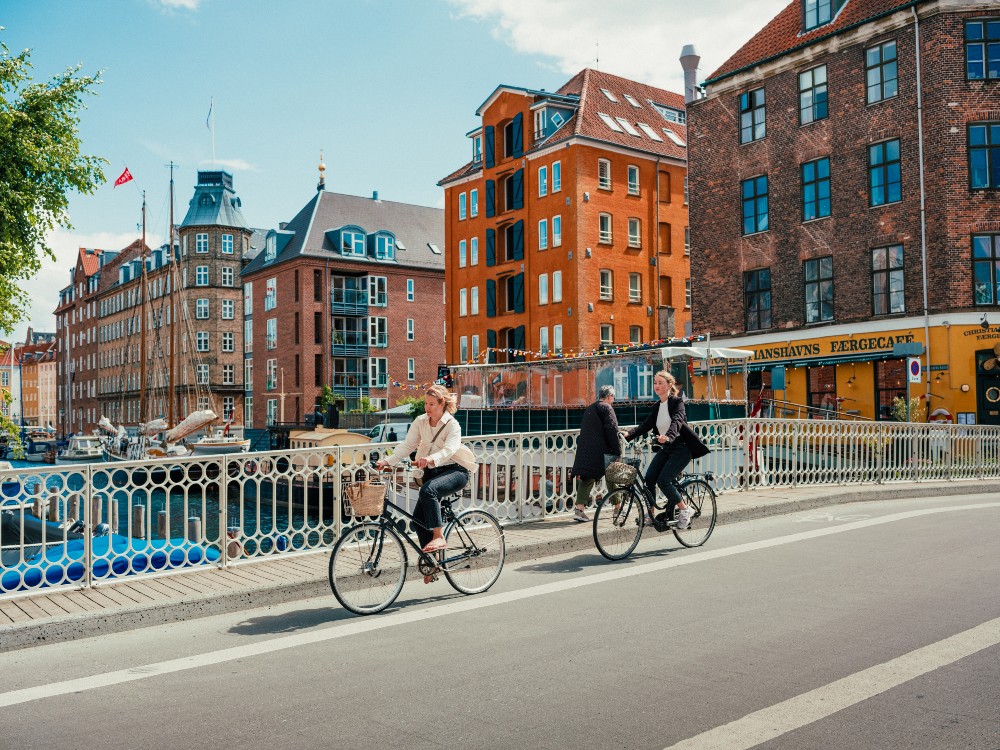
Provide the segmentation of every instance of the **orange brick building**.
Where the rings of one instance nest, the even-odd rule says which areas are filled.
[[[472,144],[472,160],[439,182],[445,191],[447,357],[454,364],[485,359],[487,349],[493,362],[505,362],[640,343],[690,334],[690,287],[687,251],[686,132],[683,96],[593,69],[584,69],[554,93],[500,85],[477,110],[482,124],[468,134]]]

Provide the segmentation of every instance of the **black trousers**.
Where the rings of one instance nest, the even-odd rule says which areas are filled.
[[[676,483],[677,478],[691,460],[691,452],[686,444],[675,440],[670,446],[654,454],[645,474],[644,481],[652,496],[656,498],[656,486],[660,488],[668,500],[667,510],[668,518],[672,518],[675,507],[683,499]]]
[[[441,467],[424,469],[423,481],[413,513],[416,520],[426,528],[417,525],[415,529],[421,547],[425,546],[432,538],[431,529],[443,526],[440,500],[463,489],[468,484],[469,472],[465,468],[456,464],[448,464]]]

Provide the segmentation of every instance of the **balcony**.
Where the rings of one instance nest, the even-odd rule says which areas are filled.
[[[351,331],[334,331],[332,345],[332,356],[339,356],[367,357],[369,349],[369,338],[367,332]]]
[[[363,395],[367,395],[367,378],[365,374],[359,373],[341,373],[334,375],[332,386],[334,393],[345,397],[351,397],[358,398]]]
[[[331,294],[331,312],[334,314],[360,316],[366,316],[368,311],[368,294],[366,290],[344,289],[334,289]]]

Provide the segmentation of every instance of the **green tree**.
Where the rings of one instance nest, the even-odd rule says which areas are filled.
[[[413,397],[408,397],[397,400],[397,405],[409,405],[409,415],[414,419],[425,413],[425,401],[423,396],[417,396]]]
[[[0,330],[9,333],[26,316],[29,299],[21,282],[39,273],[43,256],[56,260],[47,242],[47,234],[56,227],[70,228],[67,193],[72,190],[85,194],[93,193],[105,180],[101,166],[107,160],[81,154],[78,130],[80,110],[85,108],[83,97],[100,83],[100,73],[93,76],[78,75],[81,66],[72,67],[43,83],[31,81],[30,49],[12,56],[5,44],[0,43]]]
[[[909,422],[925,422],[927,417],[926,403],[923,399],[917,398],[910,398],[910,405]],[[890,413],[894,421],[901,422],[907,422],[907,403],[905,397],[896,397],[891,401]]]
[[[378,409],[376,405],[372,402],[370,398],[366,396],[362,396],[360,399],[360,405],[357,411],[358,413],[367,414],[376,412]]]
[[[321,411],[326,412],[328,408],[334,401],[339,400],[334,393],[330,385],[324,384],[321,389],[319,403],[319,407]]]

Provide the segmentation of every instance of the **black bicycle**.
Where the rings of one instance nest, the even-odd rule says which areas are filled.
[[[682,474],[677,483],[686,503],[693,511],[689,526],[683,529],[679,528],[676,519],[667,519],[665,511],[658,509],[643,480],[639,458],[623,458],[617,463],[626,465],[631,471],[616,467],[617,471],[608,470],[617,476],[605,478],[612,481],[618,480],[616,487],[598,503],[593,520],[593,536],[598,551],[609,560],[621,560],[631,554],[640,541],[648,514],[652,519],[654,528],[660,533],[671,529],[680,544],[686,547],[702,546],[712,534],[717,520],[716,495],[710,484],[715,476],[710,472],[699,474]]]
[[[368,483],[355,494],[367,491],[370,496],[374,487],[383,487],[381,507],[357,505],[364,513],[355,512],[356,517],[369,514],[374,520],[359,523],[346,529],[332,550],[329,567],[329,579],[333,593],[342,606],[359,615],[379,613],[391,605],[400,593],[407,574],[408,558],[404,541],[416,551],[419,574],[433,576],[442,573],[453,588],[464,594],[477,594],[488,590],[499,577],[505,561],[504,532],[497,519],[485,510],[475,509],[455,512],[451,504],[461,495],[455,494],[441,500],[446,549],[428,554],[404,531],[407,520],[423,528],[427,528],[403,509],[389,500],[390,483]]]

